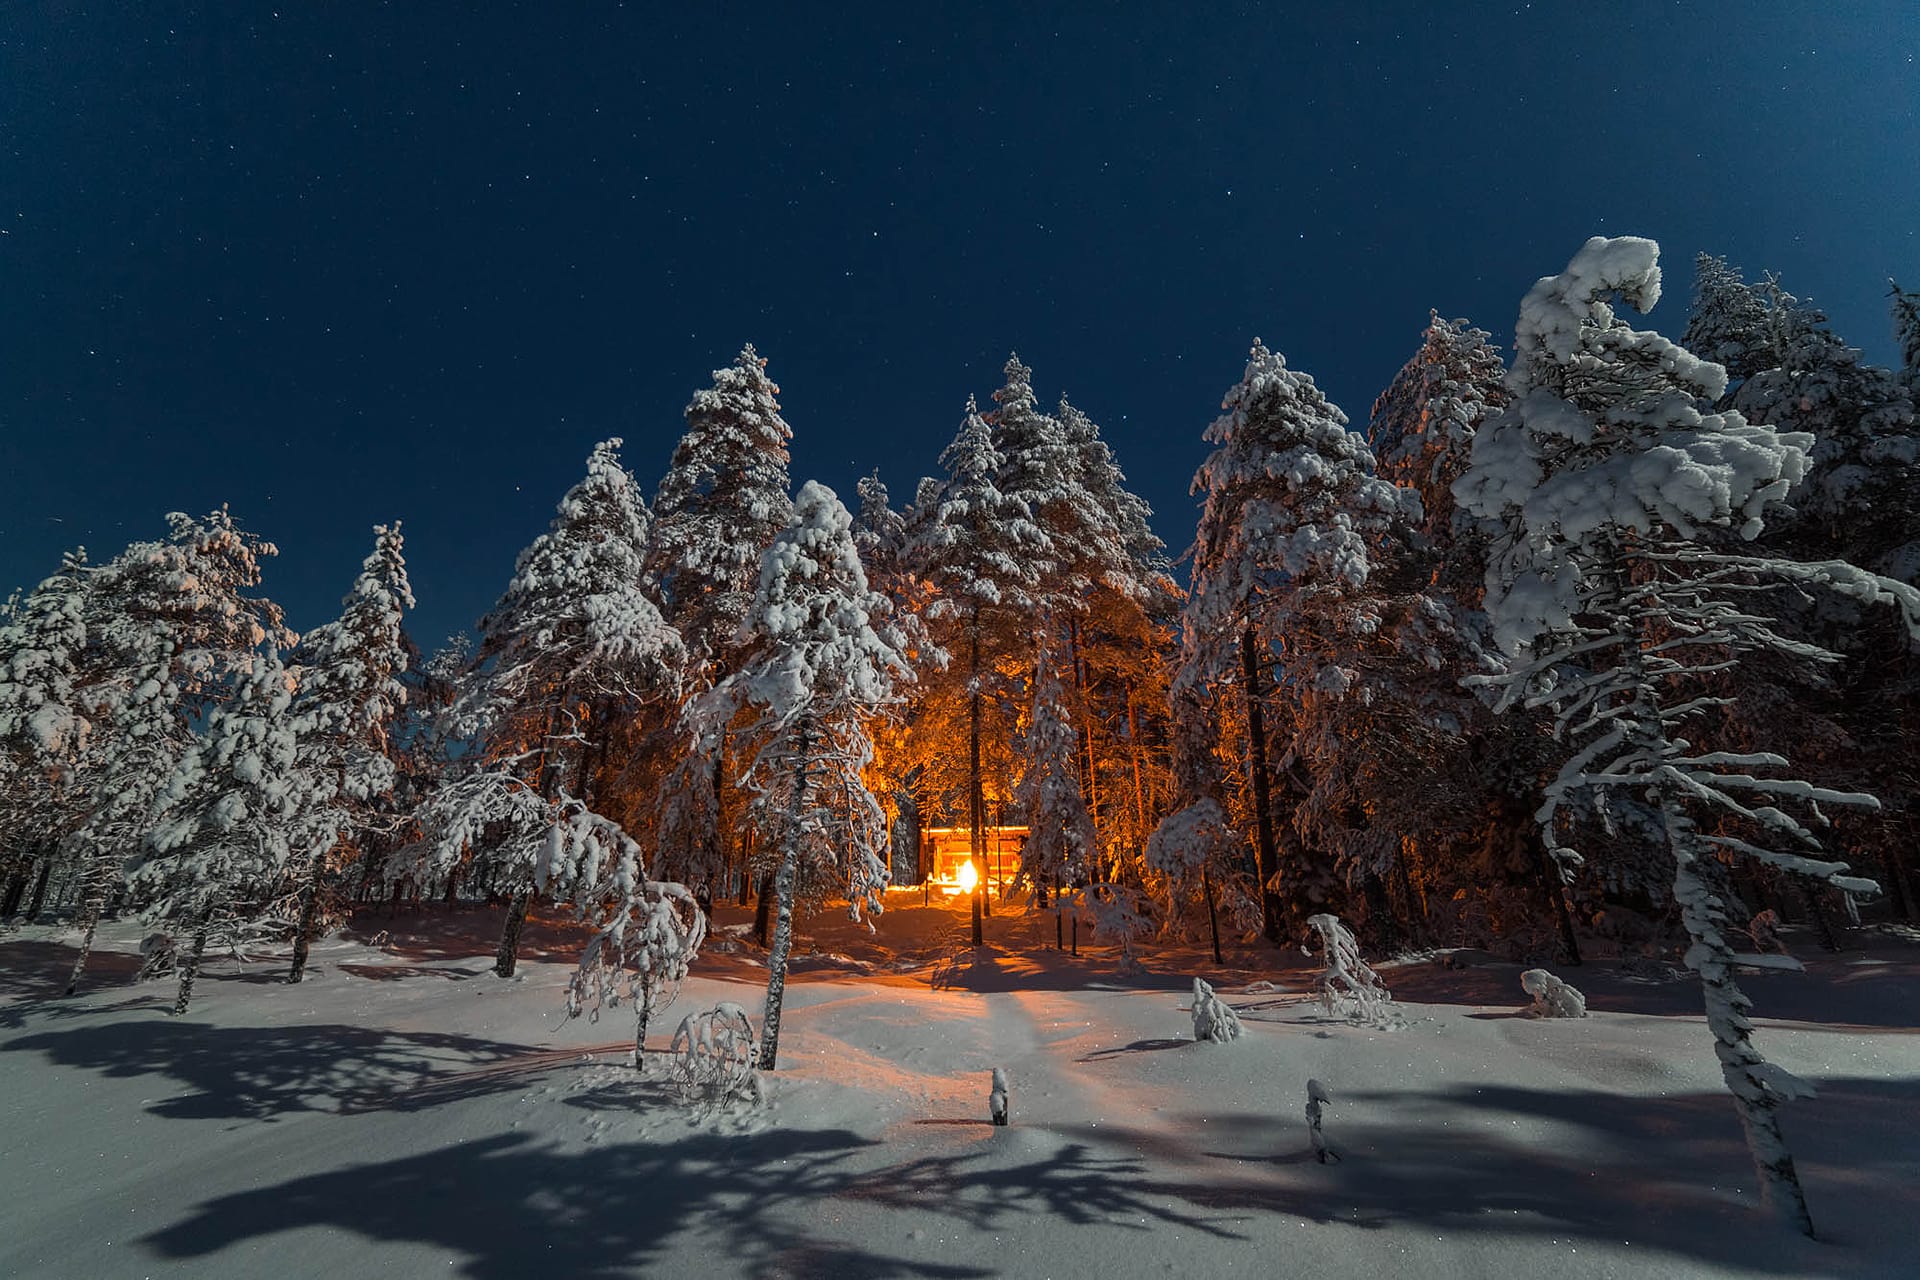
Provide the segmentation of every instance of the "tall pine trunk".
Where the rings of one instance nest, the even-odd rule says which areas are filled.
[[[494,972],[501,978],[511,978],[516,971],[518,946],[530,906],[530,891],[522,889],[515,892],[509,906],[502,934],[497,948]]]
[[[1260,665],[1258,660],[1255,628],[1250,619],[1244,624],[1241,640],[1243,679],[1250,761],[1254,795],[1257,858],[1262,908],[1263,935],[1278,946],[1282,938],[1282,905],[1271,884],[1278,870],[1271,811],[1270,781],[1267,764]]]
[[[41,861],[36,882],[28,902],[25,915],[28,923],[34,923],[43,908],[53,862],[53,857],[50,851]]]
[[[636,1003],[636,1028],[634,1058],[634,1067],[643,1073],[645,1068],[646,1036],[656,994],[654,981],[649,978],[642,980],[640,996]]]
[[[175,1016],[182,1016],[188,1011],[195,983],[208,938],[211,919],[214,912],[214,903],[210,901],[203,910],[196,924],[192,943],[187,955],[178,961],[179,975],[177,996],[171,1012]]]
[[[294,939],[292,960],[288,978],[290,985],[302,982],[309,955],[310,943],[318,915],[321,881],[328,847],[322,846],[317,849],[304,870],[300,892],[301,912]]]
[[[98,924],[104,912],[110,891],[110,873],[105,858],[96,852],[89,852],[82,874],[84,896],[80,921],[83,935],[64,995],[73,996],[80,985],[95,940]]]
[[[776,1068],[784,989],[793,931],[792,917],[798,870],[796,842],[806,810],[810,778],[807,759],[810,736],[804,723],[798,728],[796,773],[788,829],[783,838],[782,858],[773,880],[777,906],[772,945],[768,956],[769,978],[761,1042],[760,1069],[770,1071]]]
[[[983,946],[982,895],[987,880],[983,854],[984,799],[981,758],[980,627],[980,610],[975,604],[970,634],[969,693],[969,799],[970,854],[979,881],[970,896],[972,946]]]

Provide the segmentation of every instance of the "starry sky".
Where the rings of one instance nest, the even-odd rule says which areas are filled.
[[[1063,390],[1097,419],[1176,552],[1191,538],[1200,437],[1256,334],[1313,374],[1359,426],[1435,307],[1509,338],[1519,296],[1594,233],[1652,235],[1665,246],[1670,283],[1655,327],[1681,331],[1694,251],[1708,248],[1816,300],[1872,359],[1892,361],[1884,281],[1920,282],[1920,8],[1911,1],[1573,4],[911,5],[105,4],[37,0],[0,6],[0,591],[39,580],[73,544],[100,558],[163,530],[162,513],[220,505],[281,547],[264,586],[301,629],[331,617],[381,521],[404,520],[425,647],[485,611],[598,438],[618,434],[647,494],[666,465],[688,397],[749,340],[768,358],[795,436],[793,473],[840,489],[876,466],[901,503],[1016,348],[1047,405]]]

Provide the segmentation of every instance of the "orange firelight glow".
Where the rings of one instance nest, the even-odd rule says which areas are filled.
[[[957,875],[957,881],[962,892],[970,895],[978,885],[978,875],[971,858],[960,865]]]

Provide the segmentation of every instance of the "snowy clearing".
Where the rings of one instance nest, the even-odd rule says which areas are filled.
[[[170,982],[131,987],[138,930],[113,926],[83,994],[59,1000],[73,941],[54,928],[24,928],[0,940],[0,1085],[11,1102],[0,1135],[0,1276],[741,1275],[765,1277],[1241,1275],[1903,1275],[1920,1194],[1920,1038],[1913,1027],[1920,945],[1879,933],[1798,973],[1750,977],[1767,1054],[1821,1089],[1784,1113],[1824,1240],[1810,1243],[1767,1216],[1698,1009],[1698,982],[1636,975],[1611,962],[1572,971],[1592,1013],[1574,1021],[1527,1017],[1519,964],[1377,963],[1407,1027],[1375,1032],[1329,1020],[1314,999],[1314,961],[1241,949],[1220,969],[1196,949],[1144,949],[1145,973],[1117,980],[1110,951],[1052,952],[1052,920],[997,909],[976,955],[957,910],[896,890],[872,937],[830,914],[801,922],[779,1069],[763,1109],[700,1113],[676,1099],[660,1052],[643,1078],[624,1062],[633,1029],[624,1009],[595,1023],[564,1020],[564,993],[580,935],[536,914],[515,980],[488,972],[497,911],[371,917],[317,946],[307,982],[284,986],[280,961],[210,961],[190,1016],[169,1018]],[[733,999],[757,1014],[766,974],[740,908],[719,908],[714,941],[672,1010],[653,1019],[649,1047],[663,1051],[682,1015]],[[1196,974],[1212,984],[1246,1027],[1237,1042],[1194,1043],[1190,1003]],[[1324,1132],[1338,1163],[1316,1162],[1303,1118],[1309,1077],[1326,1086]],[[992,1068],[1009,1076],[1011,1125],[988,1123]]]

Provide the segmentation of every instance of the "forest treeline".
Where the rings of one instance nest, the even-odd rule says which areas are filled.
[[[1751,933],[1760,914],[1812,924],[1829,942],[1862,908],[1915,918],[1916,675],[1911,586],[1920,580],[1920,295],[1892,291],[1903,368],[1870,366],[1810,304],[1702,254],[1683,341],[1631,329],[1612,307],[1658,300],[1652,253],[1598,241],[1528,297],[1511,353],[1467,322],[1434,316],[1360,430],[1301,372],[1259,342],[1196,447],[1199,526],[1176,560],[1093,420],[1064,398],[1046,407],[1016,356],[986,409],[969,399],[933,474],[899,505],[874,475],[846,507],[827,489],[792,485],[777,386],[751,345],[691,399],[682,436],[648,502],[614,439],[601,443],[471,639],[424,656],[405,629],[411,599],[400,526],[382,527],[338,619],[296,637],[261,586],[272,547],[222,508],[96,562],[79,550],[7,607],[0,636],[0,918],[68,914],[90,940],[102,914],[133,910],[218,946],[294,938],[296,979],[311,938],[366,901],[491,898],[508,906],[498,966],[509,974],[533,902],[606,903],[671,884],[720,897],[807,905],[880,903],[880,887],[922,878],[920,829],[1025,824],[1028,901],[1068,905],[1116,939],[1222,932],[1298,941],[1310,914],[1339,913],[1373,949],[1474,944],[1529,958],[1596,950],[1659,957],[1695,934],[1673,865],[1698,853],[1725,925]]]

